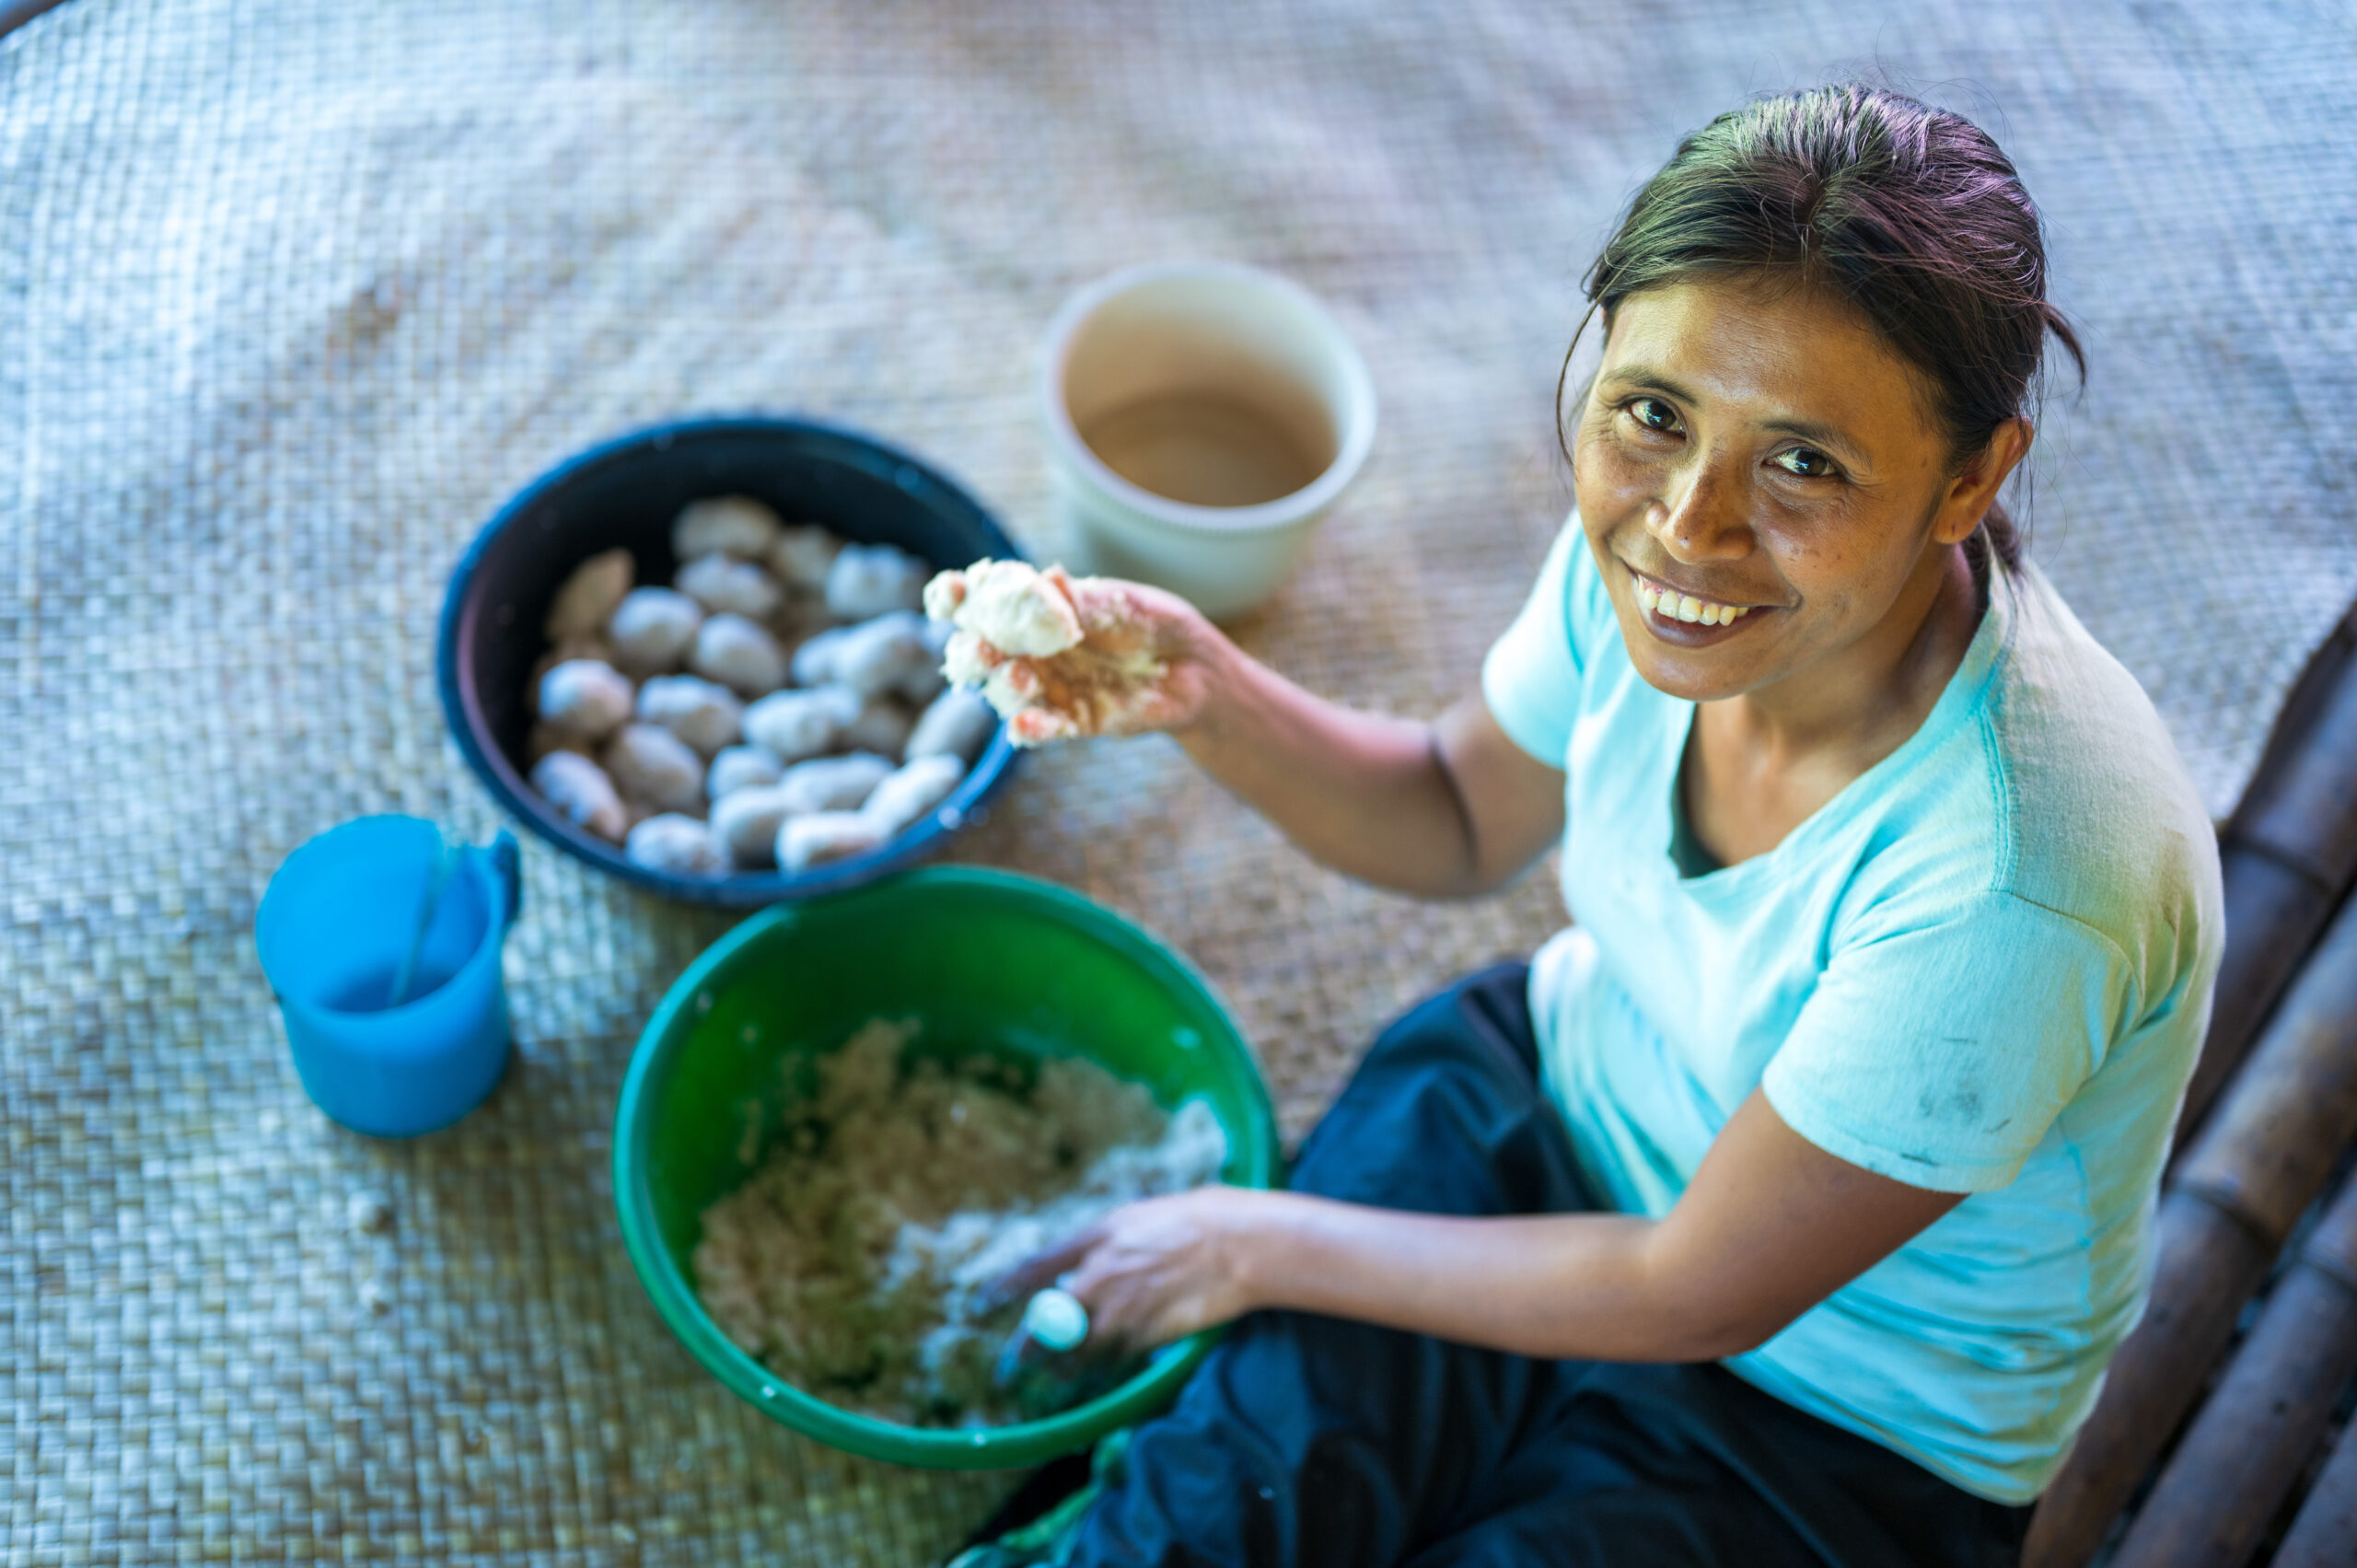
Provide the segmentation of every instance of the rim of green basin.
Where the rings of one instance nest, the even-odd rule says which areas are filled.
[[[1276,1175],[1277,1134],[1267,1089],[1251,1053],[1216,994],[1191,964],[1131,921],[1069,889],[1015,873],[954,865],[917,869],[819,900],[776,905],[744,921],[701,955],[671,986],[639,1037],[616,1110],[612,1174],[622,1238],[633,1267],[666,1324],[700,1363],[735,1394],[784,1425],[845,1451],[876,1459],[937,1469],[1025,1467],[1083,1446],[1104,1434],[1165,1409],[1218,1336],[1214,1330],[1164,1346],[1132,1377],[1097,1397],[1047,1418],[979,1429],[912,1427],[846,1411],[799,1389],[737,1347],[707,1315],[665,1242],[655,1211],[649,1170],[656,1113],[677,1057],[694,1034],[691,1013],[700,993],[728,970],[734,958],[780,928],[824,922],[830,912],[854,903],[919,897],[952,889],[981,894],[996,905],[1062,923],[1112,948],[1170,991],[1194,1000],[1216,1025],[1197,1048],[1225,1058],[1247,1102],[1247,1125],[1222,1124],[1242,1156],[1231,1158],[1224,1179],[1236,1185],[1266,1189]]]

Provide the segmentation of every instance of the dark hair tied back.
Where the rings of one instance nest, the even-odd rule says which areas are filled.
[[[2067,321],[2046,299],[2046,263],[2038,215],[2012,164],[1985,133],[1966,119],[1887,90],[1844,84],[1759,99],[1719,117],[1687,139],[1643,190],[1585,280],[1585,292],[1609,321],[1620,302],[1636,294],[1712,274],[1751,273],[1832,289],[1865,314],[1897,353],[1924,376],[1958,462],[1983,448],[1999,425],[2023,412],[2038,374],[2046,333],[2054,333],[2085,378],[2085,355]],[[1992,503],[1982,531],[2008,570],[2020,562],[2019,536],[2002,505]]]

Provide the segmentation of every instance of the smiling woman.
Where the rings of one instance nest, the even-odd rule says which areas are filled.
[[[974,1562],[1981,1564],[2007,1560],[2143,1299],[2154,1188],[2207,1011],[2222,936],[2217,855],[2201,807],[2146,698],[2023,557],[1997,496],[2031,446],[2033,393],[2047,334],[2078,349],[2046,299],[2038,215],[2003,153],[1969,122],[1891,93],[1837,87],[1756,101],[1692,135],[1642,193],[1587,280],[1606,335],[1599,371],[1564,413],[1578,505],[1472,694],[1430,725],[1348,713],[1254,664],[1182,602],[1132,584],[1074,585],[1151,649],[1152,707],[1196,760],[1328,865],[1413,893],[1482,892],[1559,844],[1570,927],[1522,965],[1477,977],[1415,1009],[1379,1040],[1305,1150],[1288,1193],[1205,1190],[1125,1208],[1017,1272],[1016,1289],[1058,1282],[1088,1308],[1092,1346],[1151,1343],[1235,1318],[1172,1414],[1144,1425],[1053,1530],[977,1551]]]
[[[2011,416],[1959,457],[1938,427],[1933,390],[1857,308],[1829,291],[1753,274],[1705,275],[1620,299],[1609,313],[1606,359],[1581,405],[1573,459],[1582,519],[1632,664],[1652,687],[1700,703],[1683,786],[1696,831],[1739,860],[1763,852],[1918,730],[1960,662],[1981,619],[1989,512],[2031,439],[2027,420]]]

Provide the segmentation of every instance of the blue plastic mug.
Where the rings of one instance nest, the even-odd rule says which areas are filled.
[[[503,830],[490,846],[447,846],[435,824],[418,819],[387,814],[347,821],[296,848],[271,878],[256,916],[256,942],[262,967],[280,1005],[296,1072],[308,1094],[328,1117],[356,1132],[409,1137],[453,1123],[487,1097],[505,1068],[511,1038],[500,950],[519,907],[520,879],[517,842]]]

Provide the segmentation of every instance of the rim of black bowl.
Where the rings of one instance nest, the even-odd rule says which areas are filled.
[[[989,510],[934,466],[899,447],[851,427],[796,415],[749,414],[666,422],[622,433],[558,463],[531,480],[498,510],[463,552],[449,578],[437,634],[437,685],[447,724],[470,770],[505,810],[542,840],[604,872],[678,901],[745,908],[841,891],[911,865],[979,816],[1009,776],[1019,755],[1002,724],[948,799],[877,850],[791,876],[776,871],[742,871],[712,879],[677,876],[633,863],[613,844],[550,810],[501,749],[488,741],[488,728],[470,681],[460,679],[460,648],[471,637],[478,610],[472,592],[482,559],[502,533],[519,523],[551,491],[602,466],[701,439],[772,436],[791,437],[807,451],[814,448],[974,525],[990,543],[986,553],[1001,559],[1026,559]]]

